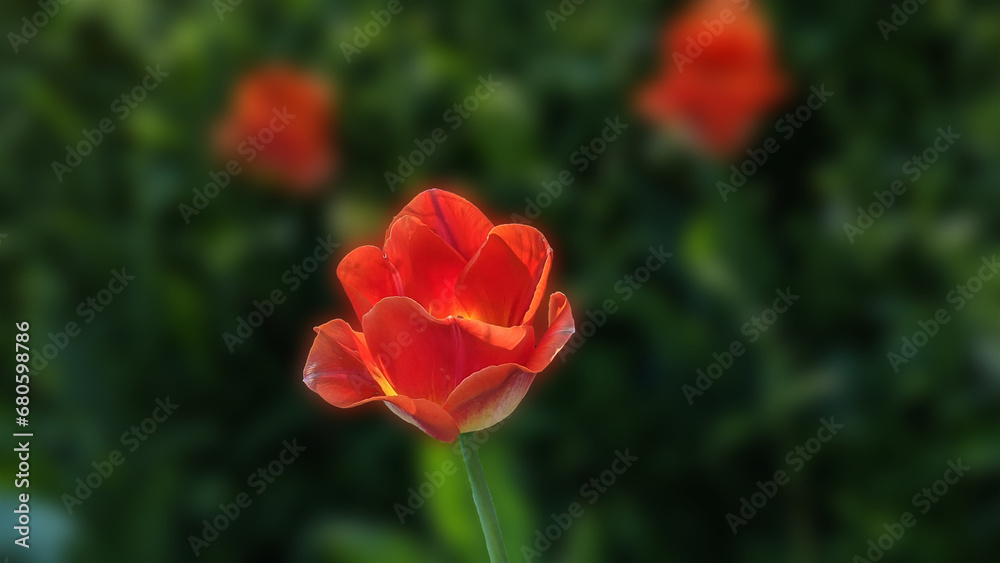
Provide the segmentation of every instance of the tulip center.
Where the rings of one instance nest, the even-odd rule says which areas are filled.
[[[398,394],[381,371],[377,369],[373,369],[371,372],[373,378],[386,396],[396,396]]]

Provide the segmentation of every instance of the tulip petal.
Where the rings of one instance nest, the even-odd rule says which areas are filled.
[[[347,323],[340,319],[336,319],[316,328],[317,335],[307,359],[303,374],[306,385],[329,403],[342,408],[352,407],[368,399],[379,395],[395,393],[379,374],[378,380],[372,373],[363,334],[354,332]]]
[[[565,295],[560,292],[555,292],[550,296],[548,317],[549,321],[549,326],[526,364],[527,369],[536,373],[545,369],[556,355],[565,345],[575,332],[575,325],[570,305]]]
[[[435,438],[445,442],[452,442],[460,432],[452,417],[441,406],[425,399],[414,399],[397,393],[366,360],[370,358],[365,345],[364,334],[353,332],[344,320],[337,319],[316,328],[317,337],[309,354],[304,371],[304,380],[307,386],[332,405],[343,408],[348,408],[376,401],[383,401],[396,415]]]
[[[788,90],[787,81],[778,63],[772,34],[764,17],[755,9],[750,9],[700,52],[698,57],[685,63],[683,68],[676,72],[668,63],[687,48],[694,37],[704,31],[704,22],[727,4],[725,0],[695,2],[692,7],[669,21],[662,35],[661,48],[664,61],[663,76],[639,94],[638,104],[640,113],[667,126],[678,129],[697,143],[721,156],[730,156],[741,150],[762,115],[767,112],[785,96]]]
[[[375,363],[397,393],[411,397],[428,399],[439,404],[469,375],[487,366],[522,361],[529,358],[533,342],[533,331],[530,326],[508,328],[491,326],[465,319],[438,319],[432,316],[413,300],[406,297],[389,297],[376,304],[361,322]]]
[[[398,393],[411,397],[424,398],[437,402],[439,397],[444,397],[455,384],[455,362],[456,336],[450,320],[439,320],[429,315],[418,303],[407,297],[388,297],[377,303],[362,319],[362,326],[375,363],[386,376]]]
[[[512,224],[498,226],[491,230],[486,242],[470,262],[458,280],[456,290],[458,300],[469,316],[488,323],[506,326],[529,324],[542,298],[551,263],[552,250],[540,232],[530,226]]]
[[[529,325],[510,327],[503,327],[489,324],[474,320],[460,318],[453,321],[459,328],[459,373],[464,374],[456,383],[460,384],[468,376],[486,367],[514,363],[522,363],[530,359],[534,349],[534,329]]]
[[[552,250],[542,233],[533,227],[519,224],[508,224],[495,227],[491,232],[502,239],[526,268],[531,277],[534,288],[534,293],[528,308],[519,324],[530,324],[543,298],[552,261]]]
[[[643,112],[652,119],[675,124],[708,148],[721,154],[730,154],[741,146],[762,112],[782,96],[785,88],[782,78],[769,69],[748,68],[744,69],[728,69],[724,72],[699,72],[693,69],[684,75],[661,79],[643,94],[639,102]]]
[[[523,398],[537,374],[548,366],[575,331],[572,311],[564,294],[556,292],[549,298],[549,328],[527,362],[522,365],[516,363],[486,367],[465,378],[445,401],[444,408],[452,415],[462,432],[472,432],[492,426],[510,415]]]
[[[333,113],[334,95],[325,80],[280,65],[270,65],[258,69],[242,79],[235,89],[229,114],[216,129],[215,141],[220,154],[235,156],[242,140],[267,128],[275,132],[265,151],[260,151],[245,164],[257,174],[280,181],[287,187],[300,192],[309,192],[320,186],[336,167],[338,159],[329,131]]]
[[[462,432],[472,432],[491,427],[511,414],[523,398],[535,377],[535,373],[528,371],[516,364],[487,367],[469,376],[454,390],[445,403],[444,409],[450,413]]]
[[[419,428],[432,437],[443,442],[452,442],[457,438],[460,431],[452,416],[439,405],[426,399],[415,399],[404,396],[399,395],[380,398],[397,416]]]
[[[398,273],[403,295],[409,296],[437,318],[445,317],[453,312],[455,299],[455,284],[467,261],[426,225],[415,217],[407,216],[395,221],[385,244],[385,254]]]
[[[458,195],[438,189],[429,189],[419,194],[398,214],[389,228],[390,233],[395,223],[406,217],[414,217],[428,227],[467,261],[476,253],[485,240],[493,225],[477,207]]]
[[[399,275],[396,269],[379,248],[372,246],[362,246],[348,253],[336,268],[337,275],[345,289],[359,319],[365,315],[375,303],[384,298],[393,295],[401,295],[403,290]]]

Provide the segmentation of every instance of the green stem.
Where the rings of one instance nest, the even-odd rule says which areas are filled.
[[[473,498],[477,509],[484,534],[491,563],[509,563],[502,537],[501,531],[495,509],[488,486],[486,482],[478,452],[478,446],[474,441],[472,432],[460,434],[459,440],[472,487]]]

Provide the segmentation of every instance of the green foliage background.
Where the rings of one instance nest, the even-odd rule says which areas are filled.
[[[884,557],[885,562],[995,561],[1000,522],[1000,318],[1000,280],[992,281],[896,374],[885,357],[946,303],[946,295],[997,251],[1000,168],[1000,8],[990,1],[928,1],[885,41],[875,22],[892,17],[889,1],[766,2],[783,60],[796,85],[788,104],[766,117],[748,149],[774,135],[773,124],[823,83],[836,94],[726,203],[715,189],[733,163],[698,157],[641,122],[630,110],[635,90],[655,72],[659,29],[681,3],[587,1],[553,32],[544,14],[557,2],[412,2],[348,65],[340,49],[385,1],[243,3],[220,18],[211,2],[72,0],[18,52],[0,48],[0,210],[3,342],[13,342],[14,322],[28,320],[37,347],[79,317],[76,305],[106,286],[113,270],[124,268],[137,279],[32,379],[32,549],[15,548],[11,528],[0,552],[14,562],[195,560],[188,539],[247,487],[247,476],[276,457],[287,438],[308,448],[197,559],[202,561],[457,562],[487,558],[464,471],[450,477],[403,526],[393,510],[433,472],[461,457],[373,406],[347,413],[329,407],[300,383],[313,325],[351,312],[331,269],[349,248],[377,240],[393,214],[420,189],[440,181],[456,182],[498,222],[520,213],[610,119],[620,115],[630,128],[535,220],[556,251],[554,287],[569,294],[579,325],[609,297],[621,306],[565,363],[557,360],[482,451],[512,561],[560,513],[625,449],[640,459],[537,561],[592,562],[666,561],[847,562],[913,506],[910,498],[943,476],[948,459],[973,467]],[[315,198],[294,198],[240,176],[187,226],[178,211],[222,164],[212,157],[207,134],[241,73],[275,59],[326,75],[338,91],[339,176]],[[388,189],[382,174],[442,123],[442,114],[490,74],[504,84],[396,192]],[[231,355],[221,338],[282,280],[327,234],[344,246]],[[962,138],[852,245],[842,226],[900,177],[903,162],[933,144],[938,128],[951,126]],[[155,399],[169,396],[180,408],[70,516],[61,499],[120,443],[119,435],[152,413]],[[691,406],[682,390],[758,316],[786,286],[802,298]],[[786,453],[815,435],[823,416],[846,426],[734,536],[725,518],[787,463]],[[60,183],[50,164],[107,116],[117,128]],[[149,63],[171,74],[124,122],[109,111],[112,100],[139,84]],[[627,301],[613,288],[661,245],[675,256]],[[0,31],[16,32],[39,7],[32,1],[10,1],[1,9]],[[12,523],[14,453],[0,455],[2,521]],[[0,388],[11,419],[13,380]]]

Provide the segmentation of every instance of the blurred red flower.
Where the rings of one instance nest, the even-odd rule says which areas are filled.
[[[748,0],[699,0],[685,12],[668,22],[662,34],[660,74],[640,90],[637,100],[638,111],[650,120],[679,130],[699,146],[724,158],[740,151],[762,116],[778,104],[787,92],[787,80],[778,63],[770,30],[764,18]]]
[[[225,158],[231,158],[256,175],[278,182],[294,191],[307,192],[315,190],[332,175],[337,160],[330,134],[333,110],[333,97],[331,89],[323,79],[286,66],[274,65],[258,69],[242,77],[233,91],[227,115],[222,118],[215,131],[216,150]]]
[[[440,441],[451,442],[461,433],[486,429],[507,417],[521,401],[537,374],[547,366],[575,331],[570,305],[563,293],[551,293],[548,302],[548,328],[537,341],[532,324],[545,293],[553,253],[542,234],[531,226],[516,224],[494,226],[474,205],[452,193],[432,188],[416,196],[390,223],[382,249],[365,245],[347,254],[336,270],[362,326],[358,333],[343,320],[336,319],[316,328],[317,335],[303,371],[306,385],[336,407],[348,408],[373,401],[384,401],[394,413]]]

